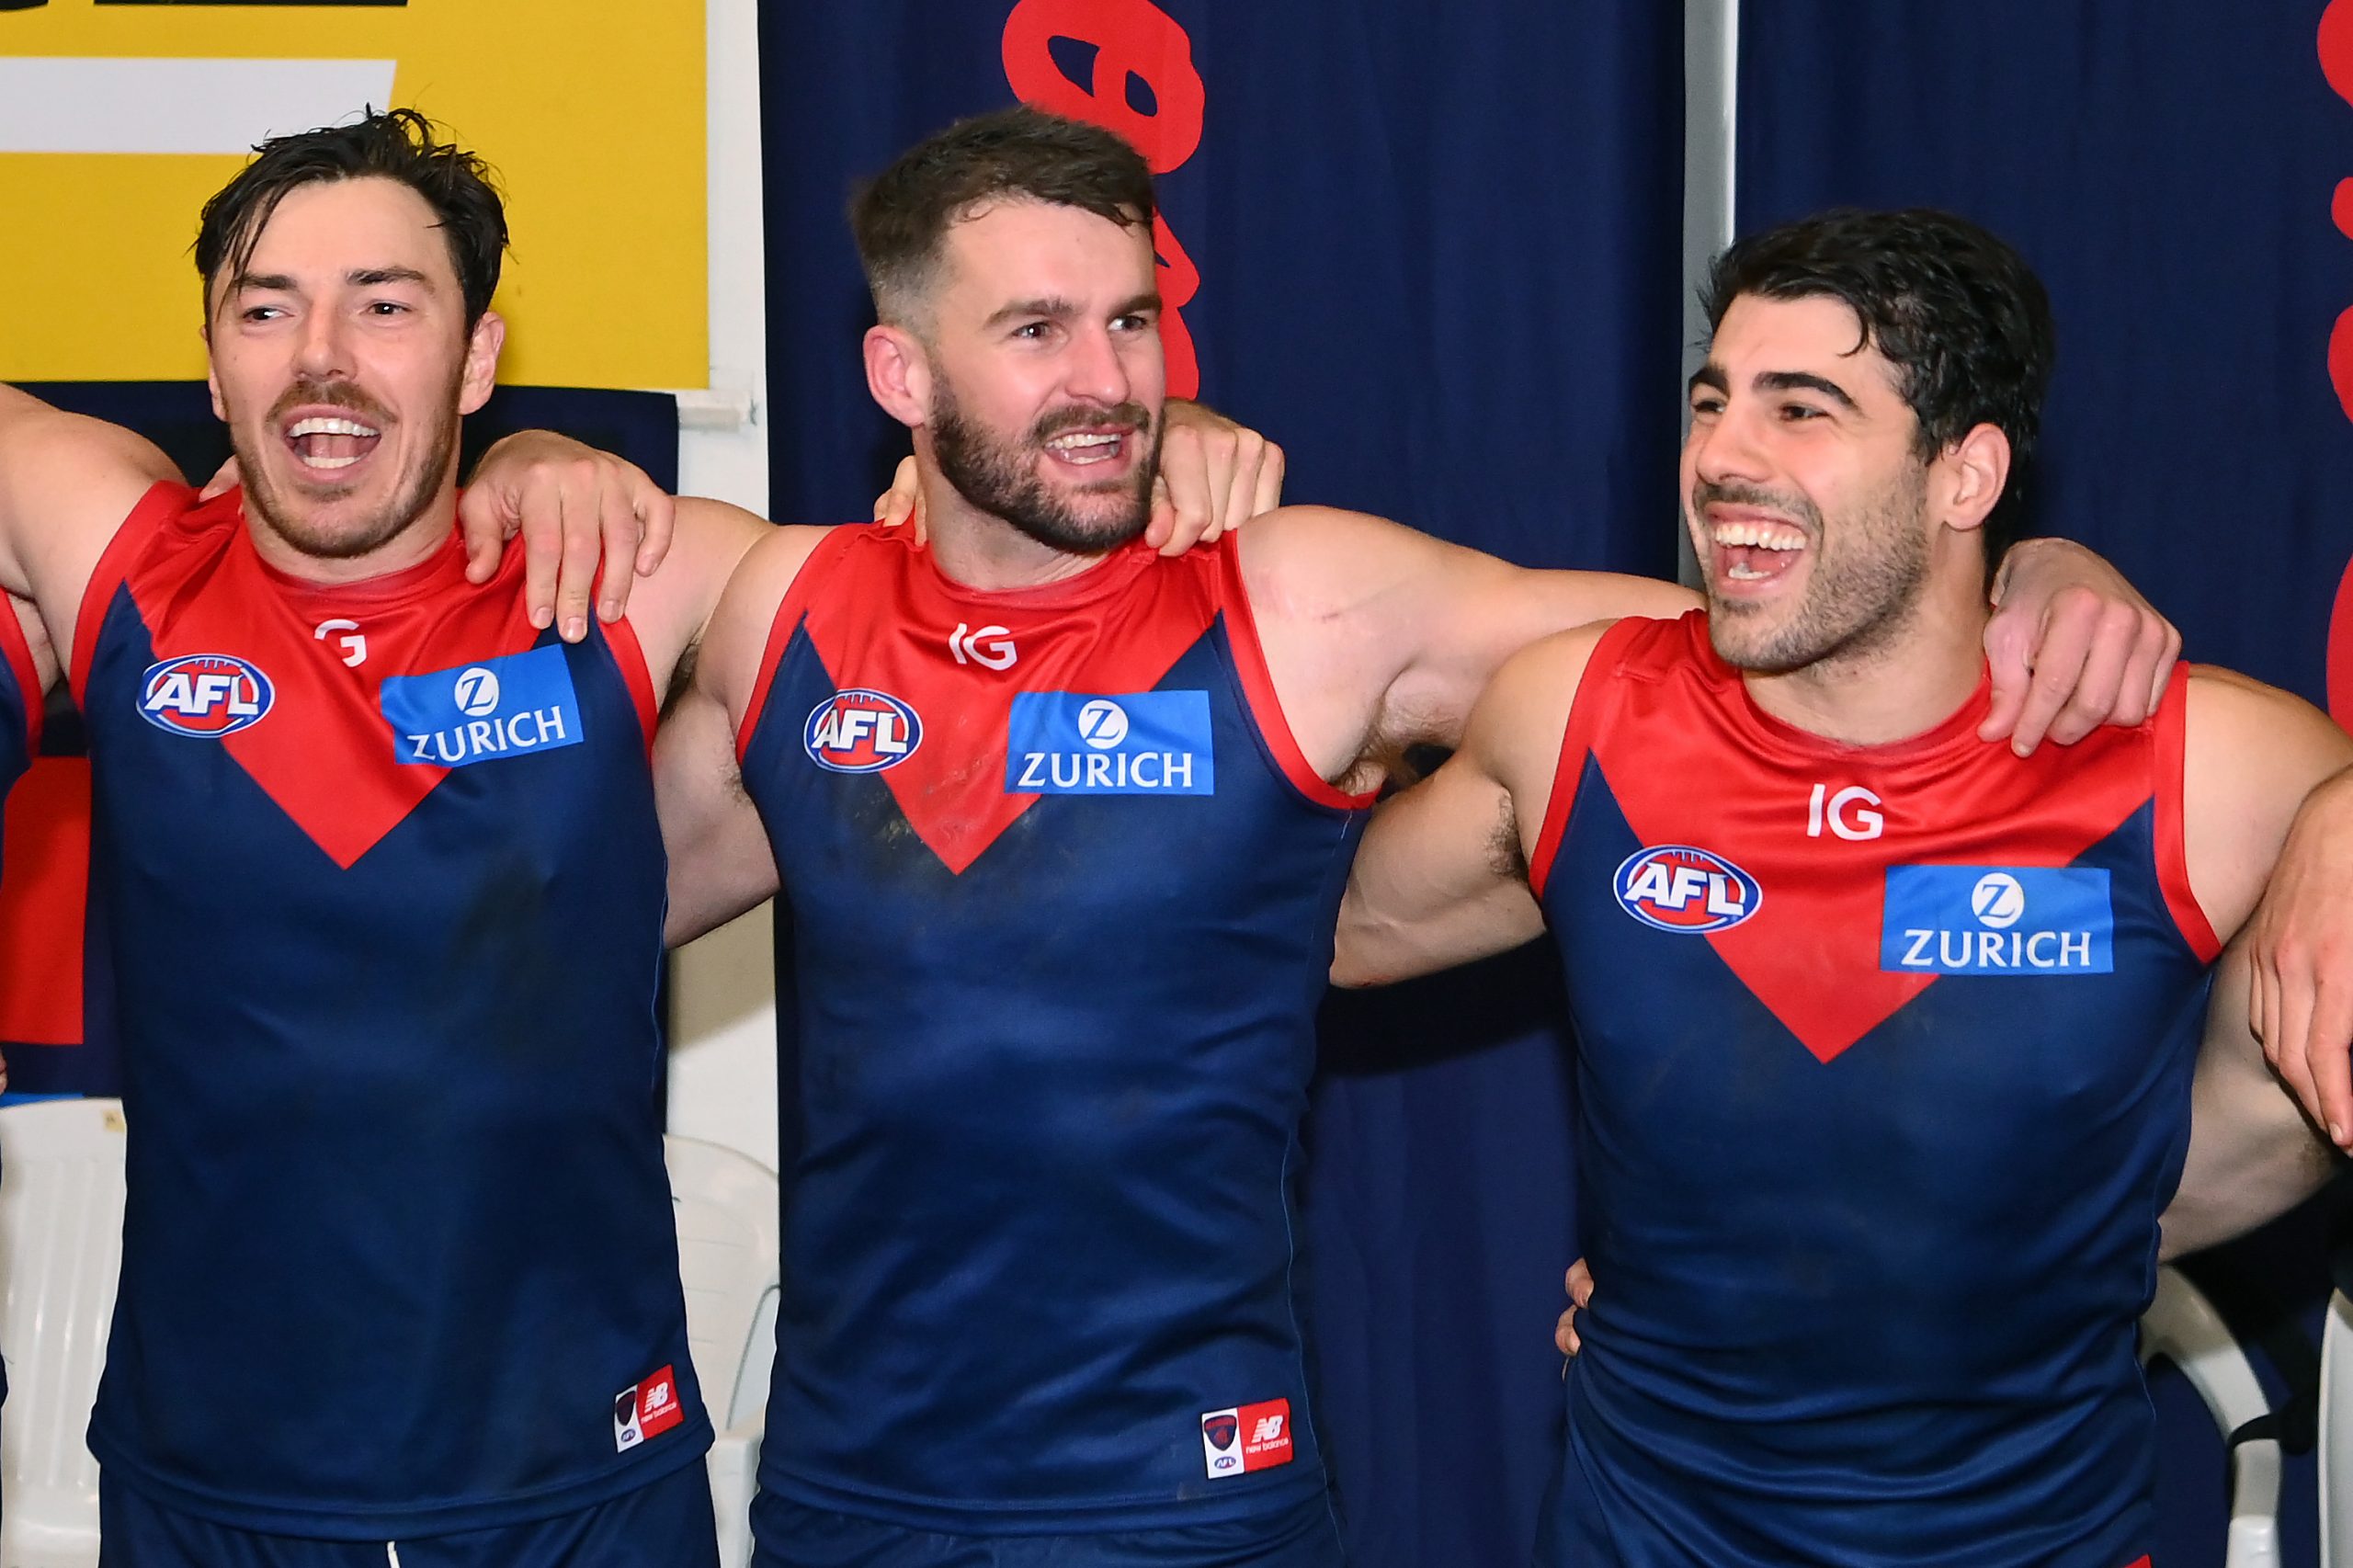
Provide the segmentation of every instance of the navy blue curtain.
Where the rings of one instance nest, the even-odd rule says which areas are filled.
[[[2353,11],[2309,2],[2220,7],[2193,0],[2144,0],[2130,6],[2029,0],[1859,6],[1830,0],[1779,0],[1742,8],[1738,87],[1738,233],[1836,204],[1943,206],[1980,221],[2020,247],[2052,290],[2061,346],[2044,434],[2040,528],[2083,540],[2115,560],[2185,631],[2189,656],[2236,668],[2325,702],[2334,606],[2353,545],[2353,428],[2330,376],[2331,333],[2353,298],[2353,243],[2331,214],[2338,181],[2353,172],[2353,105],[2332,87],[2323,49],[2334,33],[2335,80],[2353,89]],[[2270,1231],[2190,1264],[2243,1336],[2281,1337],[2273,1395],[2286,1397],[2320,1298],[2323,1216],[2336,1193]],[[2220,1562],[2225,1461],[2211,1424],[2179,1381],[2161,1378],[2163,1562]],[[2291,1467],[2281,1512],[2287,1562],[2314,1560],[2309,1456]]]
[[[1651,0],[1334,6],[1316,0],[897,3],[763,8],[774,516],[796,522],[861,517],[905,438],[867,396],[856,341],[871,320],[842,214],[851,182],[954,118],[1029,98],[1132,130],[1162,169],[1164,290],[1180,308],[1203,399],[1273,435],[1290,455],[1290,498],[1372,510],[1523,562],[1672,574],[1680,316],[1681,15]],[[1334,1002],[1309,1134],[1307,1303],[1321,1363],[1319,1415],[1357,1562],[1365,1568],[1523,1562],[1558,1442],[1558,1362],[1549,1340],[1574,1236],[1567,1077],[1557,976],[1539,955],[1527,954],[1415,988]]]

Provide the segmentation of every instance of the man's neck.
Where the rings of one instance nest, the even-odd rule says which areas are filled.
[[[1806,732],[1841,744],[1859,746],[1892,744],[1933,730],[1966,703],[1984,675],[1983,635],[1988,610],[1972,578],[1949,574],[1941,586],[1933,582],[1903,623],[1867,647],[1836,654],[1786,674],[1744,676],[1750,696],[1764,712]]]
[[[1109,552],[1074,553],[1040,542],[999,517],[972,506],[941,474],[926,466],[920,478],[930,551],[939,570],[952,581],[981,591],[1004,591],[1037,586],[1074,577],[1100,563]]]
[[[329,557],[312,554],[288,540],[247,507],[244,519],[257,553],[267,564],[288,576],[323,585],[343,585],[387,576],[422,563],[447,544],[456,528],[456,488],[448,483],[413,519],[381,545],[358,556]]]

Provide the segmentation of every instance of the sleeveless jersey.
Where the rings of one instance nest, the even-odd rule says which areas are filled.
[[[779,953],[784,1031],[785,1290],[760,1483],[802,1502],[916,1528],[974,1533],[1118,1531],[1277,1516],[1324,1488],[1293,1295],[1293,1178],[1336,909],[1366,804],[1317,778],[1279,717],[1231,543],[1169,562],[1135,544],[1065,583],[990,594],[952,584],[904,532],[839,528],[813,552],[779,609],[739,740],[745,780],[775,845],[791,928]]]
[[[0,801],[5,801],[10,788],[28,770],[39,748],[45,699],[31,650],[11,605],[0,604]]]
[[[89,1445],[112,1475],[158,1503],[239,1528],[322,1538],[383,1540],[495,1527],[586,1507],[696,1461],[710,1436],[689,1359],[661,1131],[664,1040],[656,1010],[665,874],[647,763],[654,697],[633,633],[617,625],[571,647],[527,624],[519,549],[486,586],[468,585],[457,540],[411,570],[335,588],[286,578],[256,554],[235,493],[206,506],[168,485],[149,492],[99,563],[79,617],[72,675],[88,725],[94,786],[93,877],[112,930],[129,1136],[121,1287]]]
[[[2183,679],[2150,722],[2019,757],[1977,740],[1987,688],[1931,733],[1884,747],[1843,747],[1764,715],[1693,613],[1676,622],[1624,621],[1602,637],[1575,699],[1531,875],[1563,958],[1578,1041],[1585,1246],[1600,1284],[1568,1382],[1569,1448],[1544,1561],[1633,1563],[2062,1564],[2120,1568],[2149,1551],[2154,1425],[2135,1355],[2136,1320],[2153,1294],[2159,1217],[2179,1176],[2213,936],[2189,893],[2182,840]]]

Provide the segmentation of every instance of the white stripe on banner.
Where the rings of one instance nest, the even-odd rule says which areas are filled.
[[[314,60],[0,57],[0,153],[244,153],[267,137],[332,124],[392,102],[396,61],[387,60]]]

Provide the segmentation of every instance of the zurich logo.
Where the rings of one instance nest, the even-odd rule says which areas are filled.
[[[1729,928],[1754,916],[1761,903],[1761,889],[1755,879],[1728,860],[1707,850],[1686,845],[1641,848],[1620,865],[1612,881],[1616,898],[1629,915],[1657,929],[1682,934],[1703,934]]]
[[[230,654],[194,654],[157,662],[145,671],[140,687],[139,711],[148,722],[173,733],[201,738],[218,738],[248,728],[267,715],[274,701],[274,686],[255,664]]]
[[[460,711],[470,717],[483,717],[497,711],[501,692],[498,676],[493,670],[478,665],[466,667],[459,676],[454,686],[453,699]]]
[[[804,723],[804,750],[818,766],[840,773],[869,773],[885,770],[905,760],[920,744],[923,725],[914,709],[894,696],[867,687],[841,691],[814,706]]]
[[[1120,704],[1105,699],[1097,699],[1086,702],[1078,711],[1077,725],[1080,735],[1086,745],[1097,750],[1106,750],[1119,745],[1128,735],[1131,726],[1128,713]]]
[[[1976,882],[1971,895],[1972,910],[1977,920],[1989,928],[2002,930],[2014,926],[2026,913],[2026,896],[2018,878],[2006,872],[1992,872]]]

